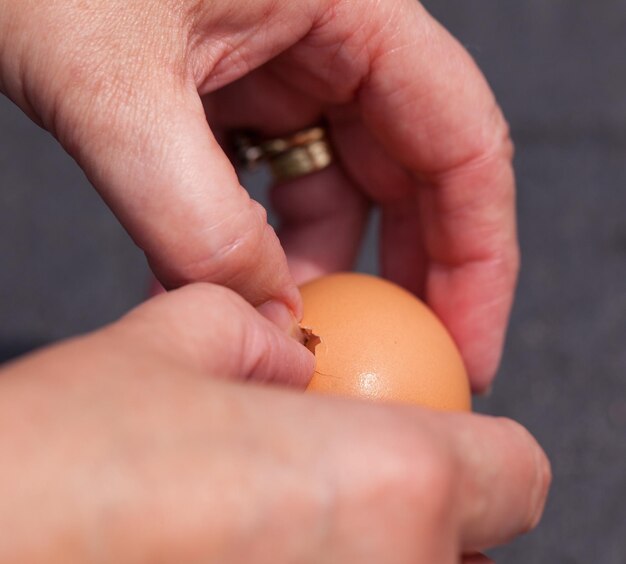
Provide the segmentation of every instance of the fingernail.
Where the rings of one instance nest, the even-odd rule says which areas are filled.
[[[161,294],[166,292],[165,288],[163,287],[157,279],[153,277],[150,282],[148,293],[148,297],[154,297]]]
[[[298,321],[288,306],[282,302],[271,300],[257,307],[257,311],[260,313],[287,334],[301,343],[304,343],[305,336],[299,325]]]
[[[495,564],[495,562],[483,554],[473,554],[471,555],[464,555],[462,559],[462,564]]]
[[[539,522],[543,514],[549,491],[552,479],[552,474],[550,462],[544,451],[527,429],[520,424],[514,421],[510,421],[509,424],[522,439],[526,443],[525,448],[529,449],[533,454],[534,460],[534,471],[533,482],[528,496],[529,502],[528,513],[523,527],[524,533],[534,529]]]
[[[479,397],[485,398],[489,398],[493,393],[493,385],[490,385],[485,388],[481,390],[475,392],[475,395]]]
[[[537,449],[536,454],[537,459],[536,463],[537,469],[537,484],[535,488],[533,504],[535,508],[530,521],[530,529],[534,529],[540,521],[543,515],[552,479],[552,472],[550,462],[543,450]]]

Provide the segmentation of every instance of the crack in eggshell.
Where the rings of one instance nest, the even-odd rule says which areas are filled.
[[[321,343],[321,338],[313,332],[312,328],[305,327],[301,327],[304,339],[303,345],[315,355],[315,347]]]

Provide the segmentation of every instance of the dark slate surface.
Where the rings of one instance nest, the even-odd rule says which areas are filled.
[[[510,121],[517,147],[520,232],[524,264],[503,367],[492,396],[477,402],[479,410],[514,417],[529,427],[545,447],[553,461],[555,481],[544,520],[537,531],[492,554],[504,563],[619,564],[626,562],[626,231],[626,4],[617,1],[585,2],[530,0],[520,3],[491,0],[430,0],[427,4],[473,54],[491,81]],[[4,98],[0,103],[0,358],[7,358],[39,344],[92,329],[117,317],[144,297],[147,277],[144,260],[72,162],[47,134],[37,129]],[[371,236],[361,264],[364,269],[375,269],[374,240]],[[259,180],[252,180],[254,194],[260,194]]]

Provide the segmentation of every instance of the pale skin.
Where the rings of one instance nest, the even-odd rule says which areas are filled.
[[[47,349],[5,367],[0,374],[0,531],[0,562],[217,562],[221,564],[312,563],[459,564],[461,555],[501,543],[534,527],[541,514],[549,481],[548,460],[532,437],[513,421],[468,414],[446,414],[417,408],[380,405],[300,393],[314,364],[309,352],[273,325],[235,293],[220,286],[197,284],[154,298],[116,323],[93,334]]]
[[[35,561],[47,553],[84,561],[139,562],[189,553],[188,561],[252,562],[267,554],[267,562],[459,562],[460,555],[500,543],[534,526],[541,512],[549,479],[548,465],[536,442],[511,422],[468,415],[448,415],[329,399],[240,384],[248,379],[301,388],[311,373],[312,357],[289,337],[303,308],[296,284],[319,274],[351,268],[370,205],[381,207],[381,272],[424,298],[448,327],[463,353],[475,391],[487,390],[497,369],[518,269],[511,145],[506,124],[482,75],[459,44],[413,0],[267,0],[59,1],[0,0],[0,89],[57,138],[74,157],[149,260],[160,281],[170,289],[194,282],[212,282],[235,292],[209,285],[161,297],[100,332],[37,354],[5,368],[1,386],[0,432],[1,484],[29,483],[29,492],[1,491],[0,521],[13,531],[0,551]],[[283,224],[278,237],[266,223],[264,210],[247,196],[219,142],[230,128],[249,127],[274,136],[326,119],[337,151],[337,162],[326,171],[274,187],[272,197]],[[194,308],[225,315],[213,324],[195,316]],[[243,514],[237,498],[244,491],[247,504]],[[120,490],[102,490],[101,484],[120,484]],[[107,461],[99,477],[96,462]],[[174,315],[176,332],[166,326]],[[253,306],[275,323],[265,322]]]
[[[460,45],[413,0],[248,0],[78,1],[0,0],[0,88],[32,117],[52,132],[75,158],[145,254],[162,282],[170,288],[192,281],[208,281],[229,286],[255,305],[274,299],[284,303],[298,317],[302,306],[295,283],[324,272],[350,268],[361,236],[367,205],[380,205],[382,211],[381,260],[382,273],[422,295],[448,327],[463,352],[476,391],[488,387],[498,364],[518,268],[511,147],[507,126],[482,75]],[[216,139],[227,128],[246,126],[274,135],[309,125],[324,115],[329,121],[340,162],[327,171],[283,186],[274,192],[275,205],[285,221],[280,243],[266,223],[264,211],[250,200]]]

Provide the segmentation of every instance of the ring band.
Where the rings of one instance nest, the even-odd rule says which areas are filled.
[[[261,162],[267,162],[276,181],[284,181],[304,176],[325,169],[333,162],[333,154],[324,126],[315,126],[297,132],[287,136],[270,139],[260,139],[252,133],[239,133],[235,135],[234,142],[239,160],[243,167],[247,169],[252,169]]]

